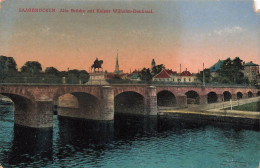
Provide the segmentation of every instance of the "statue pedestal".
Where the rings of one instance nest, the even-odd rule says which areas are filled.
[[[105,77],[105,73],[103,72],[93,72],[95,73],[90,73],[90,78],[88,82],[87,81],[86,85],[108,85],[110,84],[106,81]]]

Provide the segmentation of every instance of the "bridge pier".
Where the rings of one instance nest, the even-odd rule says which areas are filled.
[[[26,104],[21,105],[23,106],[26,106],[21,108],[21,106],[19,108],[19,105],[15,107],[14,124],[18,125],[35,128],[52,128],[53,126],[53,102],[51,101],[36,101]]]
[[[224,100],[224,96],[225,95],[221,94],[216,95],[218,96],[218,98],[217,102],[223,102]]]
[[[237,94],[232,94],[232,101],[236,101],[237,99]]]
[[[248,93],[243,93],[243,99],[244,99],[248,98]]]
[[[182,108],[186,108],[187,106],[187,96],[185,95],[178,95],[176,98],[176,102],[179,107]]]
[[[157,115],[157,100],[156,87],[154,86],[148,86],[146,89],[145,105],[145,111],[147,115]]]
[[[114,120],[114,91],[112,87],[108,86],[105,86],[101,88],[101,111],[100,120]]]
[[[207,95],[200,95],[200,104],[208,104],[207,97]]]

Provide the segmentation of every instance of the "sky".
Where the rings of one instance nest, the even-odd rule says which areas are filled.
[[[155,59],[156,64],[164,64],[167,68],[179,72],[181,63],[182,71],[186,69],[194,73],[203,69],[203,61],[206,68],[211,66],[220,59],[232,58],[239,57],[246,62],[252,61],[260,65],[260,14],[254,12],[253,4],[253,0],[157,0],[146,0],[142,1],[134,0],[95,0],[97,1],[85,0],[6,0],[1,3],[0,14],[0,54],[15,58],[19,69],[26,61],[38,61],[42,64],[43,68],[54,66],[59,70],[76,69],[83,69],[88,71],[96,58],[104,60],[103,69],[112,72],[115,68],[115,61],[118,49],[119,66],[125,73],[135,69],[150,68],[152,59]],[[115,14],[111,11],[109,14],[97,13],[95,9],[104,9],[108,10],[119,9],[136,9],[153,10],[153,14]],[[55,8],[55,12],[49,13],[37,13],[19,12],[19,8]],[[70,9],[81,9],[86,10],[86,13],[70,13]],[[59,13],[62,8],[68,9],[69,13]],[[89,9],[94,9],[95,13],[87,13]]]

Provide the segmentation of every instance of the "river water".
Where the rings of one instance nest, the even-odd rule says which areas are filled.
[[[45,129],[40,130],[14,126],[14,114],[12,109],[2,109],[0,115],[0,163],[5,167],[93,167],[133,167],[150,168],[152,167],[171,168],[255,168],[258,166],[260,158],[260,137],[259,126],[249,126],[237,124],[204,122],[184,119],[175,119],[151,117],[149,118],[138,116],[116,115],[114,123],[105,123],[82,120],[76,120],[63,118],[54,116],[54,130]]]

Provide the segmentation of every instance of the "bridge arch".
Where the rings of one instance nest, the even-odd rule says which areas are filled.
[[[237,98],[238,100],[243,98],[243,96],[242,92],[237,92]]]
[[[258,91],[257,94],[258,98],[260,95],[260,91]]]
[[[53,100],[58,100],[59,97],[64,95],[66,94],[70,94],[75,96],[74,94],[80,93],[88,95],[91,95],[99,99],[100,98],[99,94],[100,96],[99,88],[97,89],[98,88],[94,88],[88,87],[90,88],[75,87],[71,87],[73,86],[69,87],[68,86],[66,87],[62,87],[56,90],[53,95]]]
[[[91,119],[95,119],[99,117],[100,113],[100,100],[95,96],[91,94],[83,92],[74,92],[70,93],[67,93],[58,97],[58,112],[57,112],[59,116],[69,117],[78,118]]]
[[[192,90],[189,91],[184,94],[187,96],[187,104],[200,104],[200,99],[199,95],[196,91]]]
[[[224,97],[224,101],[230,101],[232,99],[232,95],[231,94],[229,91],[224,91],[223,93]]]
[[[22,96],[17,94],[3,93],[0,94],[3,95],[10,99],[13,103],[14,107],[14,123],[20,125],[30,125],[30,124],[35,122],[35,119],[33,115],[35,115],[34,112],[35,102],[27,97]]]
[[[207,100],[208,104],[212,103],[216,103],[218,100],[218,95],[214,92],[209,92],[207,95]]]
[[[143,114],[144,112],[145,100],[144,96],[139,93],[131,91],[127,91],[116,95],[114,98],[114,101],[115,113],[121,113],[138,114]]]
[[[171,107],[176,106],[176,99],[175,95],[171,92],[167,90],[161,90],[163,91],[159,91],[157,94],[157,104],[158,106]]]
[[[246,94],[248,94],[248,98],[249,98],[253,97],[253,93],[250,91]]]
[[[18,96],[31,100],[32,101],[36,100],[35,99],[35,98],[31,92],[30,91],[29,92],[27,88],[23,87],[24,88],[4,86],[1,87],[0,85],[0,94],[5,95],[8,97],[10,97],[7,95]]]
[[[145,87],[115,87],[113,88],[114,90],[114,95],[115,97],[120,94],[126,92],[133,92],[139,94],[144,97],[145,97],[145,93],[146,89]]]

